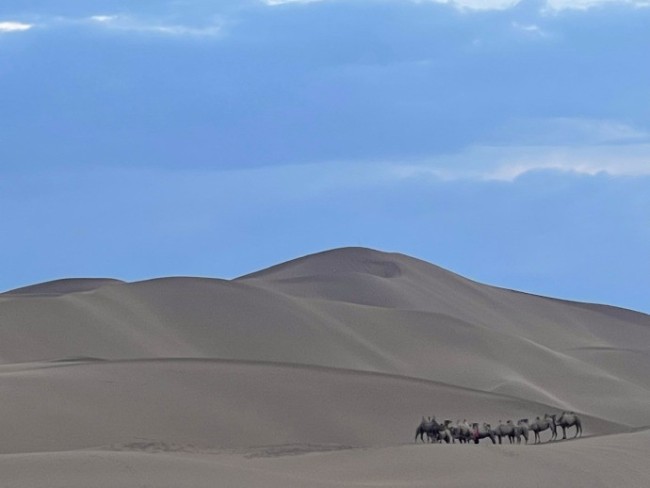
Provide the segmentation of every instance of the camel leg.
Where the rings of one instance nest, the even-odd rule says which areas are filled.
[[[562,428],[563,430],[563,440],[567,439],[566,438],[566,428],[563,424]]]

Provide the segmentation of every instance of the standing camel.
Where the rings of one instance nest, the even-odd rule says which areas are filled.
[[[423,416],[421,422],[416,431],[415,437],[415,441],[417,444],[418,437],[424,442],[433,442],[438,440],[438,433],[440,425],[436,421],[434,416],[427,419]],[[424,437],[425,433],[427,437],[427,441],[425,441]]]
[[[438,441],[440,442],[444,441],[448,444],[450,443],[454,443],[454,438],[452,434],[451,427],[452,420],[445,420],[443,424],[439,424],[438,433]]]
[[[526,445],[528,442],[529,435],[529,430],[528,419],[520,419],[515,427],[515,435],[517,440],[517,444],[521,444],[521,437],[524,437]]]
[[[472,429],[466,419],[462,420],[464,421],[457,420],[456,425],[450,426],[450,430],[453,438],[459,441],[459,443],[469,443],[471,436]]]
[[[471,436],[475,444],[478,444],[480,439],[486,438],[488,437],[492,440],[493,444],[497,444],[496,443],[495,435],[489,423],[484,423],[480,428],[478,423],[474,423],[472,431]]]
[[[556,425],[562,427],[563,433],[563,439],[566,439],[566,429],[575,425],[576,431],[574,438],[575,438],[582,434],[582,427],[580,418],[573,412],[564,411],[555,421]]]
[[[494,431],[495,435],[498,436],[499,444],[503,443],[502,442],[502,437],[507,437],[511,445],[514,442],[515,436],[515,426],[511,420],[509,420],[504,424],[500,419],[498,424]]]
[[[541,442],[541,439],[539,433],[546,430],[551,430],[551,438],[548,440],[555,440],[557,436],[557,432],[555,422],[553,417],[545,413],[543,418],[537,417],[536,416],[536,420],[529,425],[530,430],[534,431],[535,439],[535,443]]]

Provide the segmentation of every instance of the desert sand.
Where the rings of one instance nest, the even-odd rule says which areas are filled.
[[[0,294],[0,487],[261,486],[272,487],[394,486],[421,487],[650,486],[650,322],[649,315],[614,307],[547,298],[480,284],[413,257],[359,248],[344,248],[308,256],[232,280],[178,277],[130,283],[109,279],[70,279],[34,285]],[[550,432],[542,432],[543,445],[493,445],[486,439],[478,445],[414,444],[415,430],[422,416],[496,423],[500,420],[528,418],[572,409],[583,419],[583,438],[548,442]]]

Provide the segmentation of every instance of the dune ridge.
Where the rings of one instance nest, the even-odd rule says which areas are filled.
[[[101,287],[113,284],[124,283],[123,281],[109,278],[65,278],[32,285],[5,291],[7,292],[0,293],[0,297],[23,296],[57,296],[72,293],[77,293],[95,290]]]

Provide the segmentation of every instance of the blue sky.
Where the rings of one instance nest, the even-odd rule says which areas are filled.
[[[609,303],[650,312],[650,62],[650,3],[644,0],[454,1],[369,0],[273,1],[120,1],[8,0],[0,4],[0,290],[67,276],[107,276],[130,280],[171,275],[232,277],[302,255],[340,246],[364,246],[413,255],[486,283],[564,298]]]

